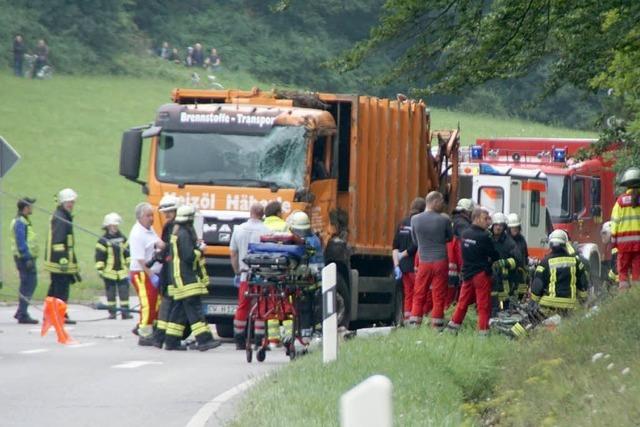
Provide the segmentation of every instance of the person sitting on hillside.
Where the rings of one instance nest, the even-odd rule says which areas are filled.
[[[181,62],[178,49],[177,48],[173,48],[169,55],[168,60],[177,64],[178,64]]]
[[[216,70],[220,68],[221,60],[218,54],[217,53],[217,49],[212,47],[210,55],[206,58],[204,63],[206,68],[210,70]]]
[[[187,49],[187,54],[184,61],[185,66],[190,67],[192,67],[194,64],[193,55],[193,51],[194,51],[193,47],[189,46]]]
[[[35,50],[36,58],[35,62],[32,76],[33,78],[37,77],[38,72],[46,65],[48,65],[49,48],[44,39],[40,39],[37,43],[36,49]]]
[[[196,43],[192,54],[193,66],[197,66],[202,67],[204,64],[204,54],[202,46],[200,43]]]
[[[158,56],[162,58],[163,59],[167,59],[168,61],[171,52],[170,47],[168,42],[164,41],[161,47],[158,51]]]

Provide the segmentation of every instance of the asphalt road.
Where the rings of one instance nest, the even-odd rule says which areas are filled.
[[[235,350],[233,343],[228,341],[218,348],[205,352],[193,351],[175,352],[137,346],[137,338],[131,332],[136,320],[89,320],[106,318],[107,313],[78,305],[69,306],[70,317],[78,321],[77,325],[68,326],[67,331],[79,343],[72,345],[58,345],[53,329],[44,337],[40,337],[40,325],[18,325],[13,317],[15,306],[0,306],[0,426],[109,426],[116,427],[137,426],[209,426],[224,425],[233,415],[234,409],[248,381],[259,377],[288,362],[282,350],[268,352],[266,362],[247,364],[244,353]],[[32,308],[31,315],[41,319],[42,312]]]

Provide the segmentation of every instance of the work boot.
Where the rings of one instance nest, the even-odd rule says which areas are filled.
[[[212,340],[197,344],[197,349],[200,351],[206,351],[217,347],[221,345],[221,341],[212,339]]]
[[[64,322],[66,324],[72,325],[78,323],[74,320],[69,319],[68,314],[65,313],[65,317]]]
[[[39,322],[38,320],[34,319],[29,316],[25,316],[25,317],[18,318],[18,323],[21,324],[38,324]]]
[[[138,343],[138,345],[143,346],[152,346],[154,345],[154,341],[152,337],[149,337],[139,336]]]
[[[115,312],[111,312],[110,311],[109,316],[108,318],[111,319],[116,319],[116,312],[114,311]]]
[[[189,347],[183,344],[178,344],[180,345],[173,345],[169,346],[165,345],[165,350],[170,351],[186,351],[188,348]]]
[[[236,334],[235,336],[234,334],[234,338],[236,349],[237,350],[245,350],[246,346],[246,340],[244,334]]]
[[[122,320],[126,320],[131,319],[134,317],[127,311],[122,311],[121,316]]]

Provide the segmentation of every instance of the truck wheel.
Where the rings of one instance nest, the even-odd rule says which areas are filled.
[[[602,278],[600,275],[600,265],[599,260],[595,257],[591,257],[589,261],[589,275],[590,283],[589,292],[592,297],[598,297],[602,292]]]
[[[350,311],[351,303],[349,287],[348,287],[346,282],[342,276],[338,274],[336,289],[337,289],[336,296],[336,305],[337,319],[338,327],[342,326],[348,329],[351,315]]]
[[[231,323],[216,323],[215,326],[217,334],[220,338],[233,338],[233,324]]]
[[[396,286],[396,290],[393,309],[392,317],[391,322],[392,326],[398,327],[403,325],[404,317],[404,308],[403,306],[404,302],[404,298],[402,286]]]

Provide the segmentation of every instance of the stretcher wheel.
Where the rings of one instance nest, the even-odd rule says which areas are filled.
[[[246,359],[248,363],[251,363],[252,361],[253,351],[249,345],[246,349]]]
[[[256,354],[256,358],[258,362],[263,362],[266,358],[266,351],[265,349],[261,347],[257,352]]]

